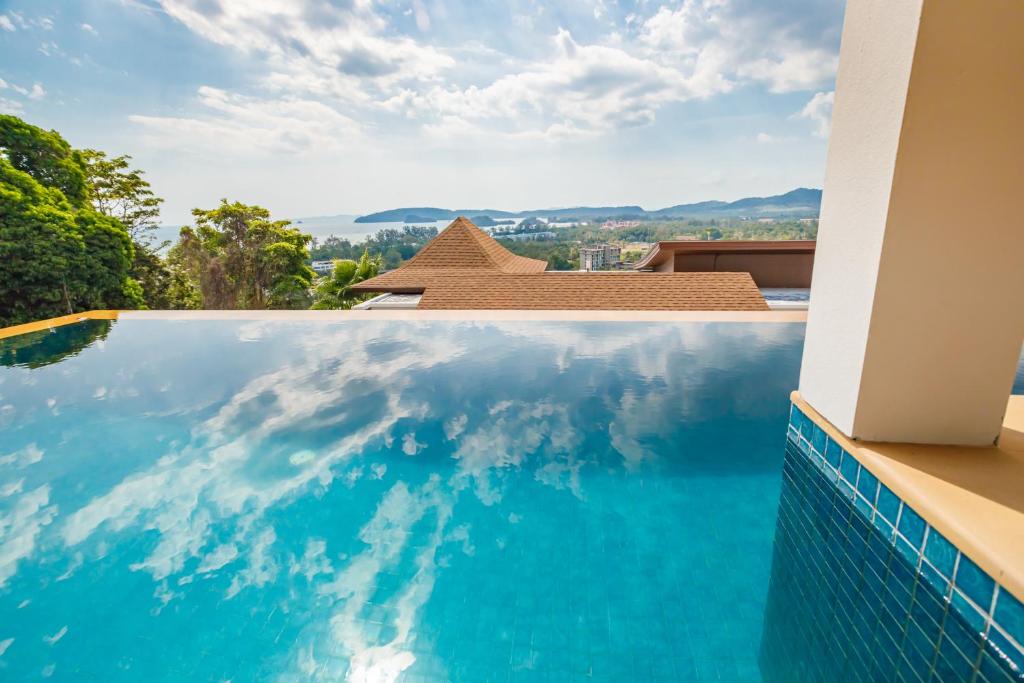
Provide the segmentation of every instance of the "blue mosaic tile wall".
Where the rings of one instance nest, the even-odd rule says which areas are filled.
[[[767,681],[972,681],[980,683],[1024,682],[1024,605],[975,564],[794,406],[788,431],[783,482],[761,652],[762,673]]]

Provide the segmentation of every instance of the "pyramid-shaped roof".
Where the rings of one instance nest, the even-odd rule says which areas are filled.
[[[415,256],[398,268],[352,286],[358,292],[421,293],[417,308],[429,309],[715,310],[769,310],[749,273],[545,272],[546,262],[514,255],[467,219],[460,216]]]
[[[546,269],[546,262],[516,255],[506,249],[493,238],[464,217],[458,217],[434,239],[397,270],[411,270],[427,268],[434,270],[441,268],[476,269],[487,269],[509,274],[522,274],[542,272]]]
[[[459,217],[419,251],[415,256],[396,269],[358,284],[354,289],[365,291],[419,291],[425,287],[428,279],[441,275],[453,275],[486,274],[501,275],[542,273],[546,267],[546,261],[527,258],[513,254],[466,218]]]

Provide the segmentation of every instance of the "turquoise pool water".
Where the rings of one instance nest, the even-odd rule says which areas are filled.
[[[780,488],[790,390],[796,386],[804,326],[797,324],[280,322],[125,320],[85,323],[0,343],[0,679],[128,681],[443,681],[596,681],[759,680],[758,658]]]

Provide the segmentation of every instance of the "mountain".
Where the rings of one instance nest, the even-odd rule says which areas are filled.
[[[750,197],[731,202],[709,201],[692,204],[678,205],[650,212],[649,216],[660,218],[678,217],[731,216],[765,216],[794,215],[799,214],[803,217],[817,216],[820,210],[822,190],[805,188],[799,188],[784,194],[767,197]]]
[[[415,207],[394,209],[361,216],[354,221],[358,223],[409,222],[423,222],[445,220],[452,220],[459,216],[466,216],[487,215],[493,218],[510,218],[520,215],[515,213],[491,209],[461,209],[453,210],[430,207]],[[410,221],[406,218],[415,219]]]
[[[517,217],[521,218],[536,217],[559,219],[568,218],[585,219],[608,218],[645,218],[650,219],[723,217],[816,217],[820,211],[821,189],[799,188],[781,195],[743,198],[732,202],[710,201],[677,205],[653,211],[648,211],[639,206],[574,207],[570,208],[530,210],[515,212],[487,209],[462,209],[452,210],[429,207],[402,208],[379,212],[356,218],[355,223],[408,222],[421,222],[441,220],[451,220],[459,216],[487,216],[497,219]]]

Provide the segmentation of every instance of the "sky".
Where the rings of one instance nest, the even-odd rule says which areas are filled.
[[[74,146],[130,155],[164,201],[163,222],[185,223],[193,207],[211,208],[222,198],[264,205],[279,217],[355,214],[405,206],[516,209],[638,204],[651,210],[685,202],[782,193],[797,187],[821,187],[844,4],[842,0],[596,0],[0,0],[0,110],[61,134]]]

